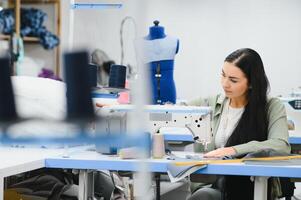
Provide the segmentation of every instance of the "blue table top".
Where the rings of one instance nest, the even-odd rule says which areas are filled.
[[[289,143],[292,144],[301,144],[301,137],[289,137]]]
[[[299,166],[268,165],[261,165],[241,164],[210,164],[205,168],[198,171],[197,173],[204,174],[228,175],[235,175],[256,176],[262,176],[281,177],[301,178],[301,165]]]
[[[59,168],[82,169],[114,170],[127,171],[138,171],[140,167],[142,162],[138,160],[123,160],[119,158],[115,157],[110,157],[99,154],[96,152],[88,152],[83,152],[77,155],[72,155],[68,158],[57,157],[47,158],[45,161],[45,167],[52,168]],[[278,165],[274,164],[262,165],[254,164],[234,163],[232,164],[211,164],[204,168],[198,171],[197,173],[204,174],[229,175],[261,176],[288,177],[301,178],[301,165]],[[172,161],[164,159],[148,159],[144,162],[148,165],[148,170],[152,172],[158,172],[167,173],[167,165]]]
[[[132,171],[138,171],[140,167],[139,167],[142,162],[137,160],[131,159],[121,159],[115,156],[102,155],[96,152],[92,152],[86,151],[88,152],[83,152],[78,155],[72,155],[68,158],[57,157],[49,158],[45,159],[45,167],[50,168],[59,168],[80,169],[84,169],[105,170],[109,170]],[[149,168],[148,170],[154,172],[167,172],[167,164],[171,161],[164,159],[147,159],[145,163],[147,163]]]

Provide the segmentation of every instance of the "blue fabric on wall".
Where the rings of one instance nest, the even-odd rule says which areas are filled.
[[[15,22],[14,17],[14,13],[12,9],[5,9],[1,11],[0,12],[0,31],[5,34],[9,34],[13,32]]]
[[[40,10],[39,9],[31,8],[27,9],[23,8],[21,10],[21,37],[28,36],[38,37],[40,40],[41,45],[46,49],[52,49],[58,45],[59,45],[59,38],[55,35],[48,31],[45,26],[43,26],[44,21],[47,19],[47,14]],[[0,12],[0,31],[4,34],[9,34],[13,33],[15,24],[14,13],[13,9],[5,9]]]

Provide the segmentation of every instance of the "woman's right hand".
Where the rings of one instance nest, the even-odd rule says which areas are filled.
[[[236,154],[237,153],[235,149],[232,147],[226,147],[224,148],[219,148],[215,150],[209,152],[205,154],[204,153],[204,157],[209,158],[221,158],[225,156],[231,156]]]

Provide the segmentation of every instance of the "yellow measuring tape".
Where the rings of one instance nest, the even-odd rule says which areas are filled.
[[[191,165],[200,166],[210,164],[215,164],[234,163],[240,163],[246,161],[269,161],[282,160],[301,159],[301,155],[295,155],[293,156],[279,156],[269,157],[251,158],[234,159],[224,160],[215,160],[211,159],[198,161],[187,161],[175,162],[173,163],[177,166],[186,166]]]

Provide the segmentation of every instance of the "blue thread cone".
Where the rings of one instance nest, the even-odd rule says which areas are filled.
[[[91,97],[91,83],[89,80],[88,57],[88,53],[84,51],[68,53],[67,52],[64,56],[65,78],[67,90],[67,120],[81,120],[90,119],[94,118],[94,110]]]
[[[126,66],[120,65],[111,65],[110,69],[109,86],[109,87],[114,88],[125,88],[126,70]]]
[[[97,85],[97,65],[93,64],[90,63],[88,68],[89,74],[89,79],[91,86],[92,87],[96,87]]]

